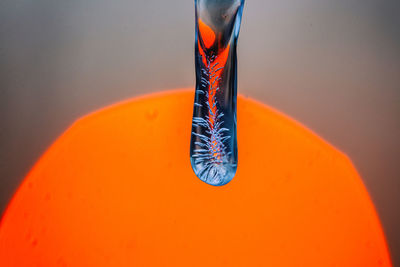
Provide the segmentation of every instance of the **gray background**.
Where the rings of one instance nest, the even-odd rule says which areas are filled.
[[[193,1],[183,0],[157,1],[107,0],[34,0],[0,0],[0,214],[4,211],[6,204],[25,175],[44,151],[74,120],[87,113],[115,102],[142,94],[172,88],[194,86],[194,8]],[[368,188],[382,221],[395,265],[400,266],[400,217],[397,206],[400,201],[400,0],[295,0],[281,1],[247,0],[239,42],[239,92],[260,100],[298,120],[350,156]]]

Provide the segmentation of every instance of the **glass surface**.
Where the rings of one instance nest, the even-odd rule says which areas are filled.
[[[195,173],[202,181],[215,186],[223,185],[231,181],[236,172],[238,160],[237,144],[236,115],[237,81],[237,68],[236,49],[242,14],[244,0],[195,0],[196,29],[195,48],[196,87],[192,126],[190,153],[192,167]]]

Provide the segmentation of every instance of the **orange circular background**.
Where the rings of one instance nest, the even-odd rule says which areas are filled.
[[[261,104],[240,96],[238,100],[238,133],[239,163],[236,177],[227,186],[215,187],[201,182],[192,172],[189,159],[190,134],[193,103],[193,91],[177,91],[152,95],[110,107],[78,120],[55,142],[34,167],[16,193],[3,217],[0,228],[0,266],[247,266],[391,266],[385,239],[372,203],[357,173],[348,158],[301,125]]]

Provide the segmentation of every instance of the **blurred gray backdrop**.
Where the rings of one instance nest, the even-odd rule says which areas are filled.
[[[188,0],[148,0],[144,1],[122,0],[107,1],[103,0],[0,0],[0,214],[4,211],[5,206],[26,174],[43,152],[74,120],[87,113],[121,100],[151,92],[173,88],[194,87],[194,3]],[[394,263],[400,265],[400,147],[400,0],[294,0],[282,1],[246,0],[238,50],[239,68],[239,92],[257,99],[293,117],[350,156],[368,188],[382,221]]]

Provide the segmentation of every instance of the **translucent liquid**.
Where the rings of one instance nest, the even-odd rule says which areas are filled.
[[[237,73],[236,48],[244,2],[244,0],[195,0],[196,28],[195,53],[196,81],[195,101],[193,115],[190,154],[192,168],[199,179],[211,185],[219,186],[227,183],[232,180],[236,172],[237,166],[236,107],[237,89]]]

